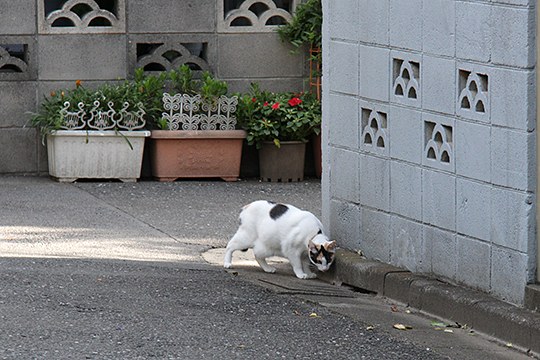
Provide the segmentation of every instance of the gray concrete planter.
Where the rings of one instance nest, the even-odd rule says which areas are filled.
[[[49,173],[51,177],[60,182],[72,182],[78,179],[118,179],[124,182],[135,182],[140,177],[143,155],[144,144],[146,137],[150,136],[150,132],[143,130],[136,131],[92,130],[59,130],[47,135],[47,144]]]

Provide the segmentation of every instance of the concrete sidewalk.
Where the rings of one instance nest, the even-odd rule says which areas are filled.
[[[15,257],[128,260],[190,264],[195,268],[207,264],[221,266],[223,248],[237,227],[237,216],[241,206],[254,200],[263,199],[290,203],[321,216],[320,184],[317,180],[295,184],[272,184],[253,181],[244,181],[236,183],[191,181],[170,183],[142,182],[132,184],[88,182],[69,184],[55,183],[47,178],[31,177],[0,177],[0,252],[3,257]],[[438,317],[466,324],[476,330],[496,337],[524,351],[540,352],[540,315],[494,300],[487,295],[418,275],[387,265],[363,259],[356,254],[341,250],[334,271],[324,276],[325,281],[351,286],[389,298]],[[238,256],[233,264],[248,266],[247,276],[255,272],[260,285],[260,271],[248,254],[243,263]],[[287,269],[288,264],[281,264],[283,269]],[[509,349],[498,349],[502,354]]]

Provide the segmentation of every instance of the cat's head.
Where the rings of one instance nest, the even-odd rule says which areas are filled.
[[[330,267],[334,260],[336,248],[337,246],[336,241],[330,241],[324,234],[319,234],[310,240],[308,245],[310,262],[316,266],[319,271],[327,271]]]

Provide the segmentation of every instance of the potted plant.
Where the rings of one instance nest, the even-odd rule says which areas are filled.
[[[163,108],[162,117],[153,125],[157,128],[152,130],[150,140],[152,176],[160,181],[173,181],[180,178],[221,178],[227,181],[235,181],[239,178],[243,139],[247,136],[245,131],[237,129],[235,113],[238,102],[237,96],[227,97],[228,86],[226,82],[215,79],[209,72],[203,72],[200,80],[196,80],[189,66],[183,65],[177,70],[170,71],[168,75],[170,89],[176,94],[163,93]]]
[[[321,52],[322,44],[322,25],[323,17],[321,0],[307,0],[306,2],[299,4],[296,8],[291,21],[279,27],[277,31],[282,41],[288,42],[294,46],[297,52],[301,48],[309,48],[309,85],[310,91],[316,95],[319,101],[321,98],[321,62],[322,56]],[[322,171],[321,146],[321,136],[318,134],[312,137],[313,150],[315,161],[316,174],[320,178]]]
[[[303,180],[304,172],[305,144],[312,134],[320,134],[321,116],[321,104],[313,94],[288,92],[276,93],[261,90],[257,84],[252,84],[250,92],[240,97],[239,102],[238,118],[241,125],[247,132],[247,138],[248,144],[256,146],[259,151],[260,178],[264,181],[273,181],[290,182]]]
[[[151,132],[144,130],[146,110],[143,102],[147,96],[136,83],[126,81],[117,85],[104,85],[95,90],[85,89],[78,80],[74,89],[53,91],[41,104],[37,113],[33,114],[31,120],[32,124],[40,129],[43,137],[43,144],[47,144],[49,175],[60,182],[72,182],[81,178],[104,179],[119,179],[125,182],[135,182],[140,176],[145,137],[149,136]]]

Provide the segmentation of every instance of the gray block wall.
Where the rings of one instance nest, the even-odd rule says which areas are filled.
[[[243,91],[248,89],[250,82],[258,80],[263,88],[276,91],[298,91],[304,88],[303,77],[307,74],[304,55],[291,55],[289,45],[281,42],[275,32],[276,27],[259,21],[267,16],[283,15],[282,20],[287,22],[299,0],[256,0],[251,8],[244,8],[241,1],[212,0],[154,1],[128,0],[112,0],[99,5],[113,4],[109,8],[95,9],[95,1],[78,0],[79,7],[92,10],[78,17],[69,9],[63,8],[64,0],[0,0],[0,103],[0,174],[47,174],[46,151],[35,129],[29,127],[29,112],[36,111],[39,102],[54,89],[75,87],[75,80],[82,80],[85,86],[94,86],[104,82],[130,78],[136,67],[147,66],[149,71],[169,70],[183,63],[193,63],[203,70],[212,71],[217,77],[229,81],[231,91]],[[110,14],[103,19],[95,18],[92,11],[105,10]],[[173,53],[180,54],[175,58],[166,57]],[[241,20],[244,18],[252,19],[251,23]]]
[[[424,272],[488,292],[511,303],[522,304],[526,284],[534,281],[536,264],[535,213],[536,155],[535,40],[535,2],[531,0],[353,0],[327,1],[323,2],[325,18],[323,33],[323,220],[341,246],[354,250],[361,249],[368,257],[419,272]]]

